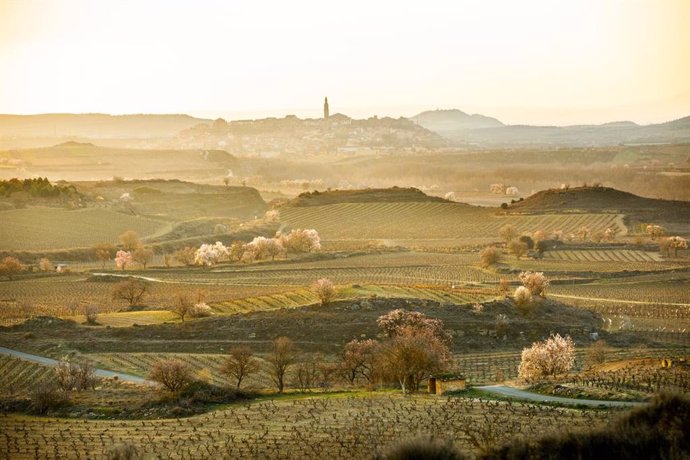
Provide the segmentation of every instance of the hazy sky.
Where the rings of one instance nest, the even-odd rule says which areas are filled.
[[[329,96],[332,113],[339,111],[355,116],[377,115],[412,115],[421,109],[454,108],[496,116],[507,122],[555,123],[596,122],[617,119],[652,122],[690,115],[690,0],[509,0],[393,1],[355,0],[340,1],[262,0],[246,1],[0,0],[0,113],[85,112],[132,113],[186,112],[200,115],[257,116],[292,114],[311,116],[319,115],[323,96]]]

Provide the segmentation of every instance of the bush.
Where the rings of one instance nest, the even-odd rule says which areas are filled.
[[[533,441],[521,440],[514,440],[502,447],[479,457],[481,459],[509,459],[520,460],[606,458],[612,460],[619,460],[635,458],[680,460],[690,458],[690,416],[690,400],[685,396],[663,394],[657,396],[650,404],[628,412],[617,421],[603,429],[587,432],[578,432],[547,436]]]
[[[50,411],[70,405],[69,394],[65,391],[60,390],[56,384],[52,382],[48,382],[33,389],[30,395],[30,411],[36,414],[45,414]]]
[[[532,299],[531,292],[527,288],[523,286],[518,286],[513,295],[513,299],[518,306],[525,306],[531,303]]]
[[[544,272],[537,272],[528,271],[520,273],[519,278],[523,284],[524,287],[527,288],[532,295],[544,296],[546,288],[550,285],[549,281],[543,273]]]
[[[318,296],[321,306],[325,306],[329,304],[336,296],[336,292],[335,288],[333,284],[329,279],[325,278],[321,278],[316,281],[312,286],[312,292]]]
[[[109,448],[106,453],[106,458],[109,460],[137,460],[143,458],[139,451],[134,445],[127,443],[122,442],[114,445]]]
[[[209,305],[204,302],[196,303],[192,308],[190,312],[190,316],[194,318],[208,317],[213,315],[213,310]]]
[[[409,440],[405,440],[392,447],[383,454],[376,455],[374,459],[381,460],[463,460],[469,458],[455,447],[451,441],[442,441],[437,439],[431,438],[420,438]]]

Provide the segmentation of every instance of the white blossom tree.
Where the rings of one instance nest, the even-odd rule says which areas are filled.
[[[214,244],[202,244],[199,249],[195,252],[195,256],[194,261],[196,265],[213,266],[221,260],[229,255],[229,250],[224,244],[218,241]]]
[[[543,272],[526,271],[519,274],[519,278],[523,284],[524,287],[528,289],[531,295],[544,296],[546,288],[550,285],[549,281],[546,277]]]
[[[573,367],[575,358],[575,349],[573,341],[569,336],[563,337],[558,334],[552,334],[549,338],[542,342],[534,342],[531,347],[523,349],[522,354],[522,359],[518,369],[518,374],[520,378],[527,380],[535,380],[541,378],[560,374],[568,372]]]

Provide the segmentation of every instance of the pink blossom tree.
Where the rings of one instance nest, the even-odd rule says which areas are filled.
[[[120,250],[116,253],[115,260],[116,267],[124,271],[127,265],[128,265],[132,262],[133,258],[131,253],[127,251]]]

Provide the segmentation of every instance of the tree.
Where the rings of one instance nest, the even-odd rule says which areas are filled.
[[[288,252],[299,253],[305,253],[321,250],[320,237],[317,231],[313,229],[294,229],[288,235],[279,234],[277,237]]]
[[[393,338],[401,334],[406,330],[416,331],[421,333],[428,332],[446,344],[451,342],[451,338],[444,329],[443,322],[436,318],[431,318],[420,312],[408,311],[401,309],[397,309],[391,311],[377,319],[377,324],[387,338]]]
[[[499,262],[501,253],[495,246],[488,246],[483,249],[480,254],[480,264],[482,268],[487,268]]]
[[[251,349],[246,346],[238,346],[230,348],[229,355],[221,368],[222,373],[234,379],[237,389],[239,389],[243,380],[247,377],[257,372],[260,368],[259,361],[255,358]]]
[[[379,352],[379,344],[376,340],[370,339],[360,341],[355,339],[346,344],[343,351],[341,367],[346,378],[351,385],[353,385],[358,376],[363,377],[370,386],[374,383],[375,373],[375,366],[378,350]]]
[[[194,379],[192,370],[187,363],[178,359],[163,359],[155,362],[150,370],[148,378],[160,384],[169,391],[174,393],[182,390],[195,380]]]
[[[392,338],[382,344],[380,355],[383,375],[399,384],[403,393],[413,392],[419,389],[420,382],[430,374],[446,370],[450,362],[450,351],[448,346],[429,330],[419,330],[412,327],[405,327]]]
[[[152,250],[148,248],[142,247],[138,247],[140,248],[135,249],[132,255],[132,259],[136,262],[143,266],[144,270],[146,268],[147,264],[151,262],[154,254]]]
[[[110,261],[113,257],[116,252],[116,249],[114,245],[107,243],[102,243],[94,246],[93,251],[95,256],[102,264],[102,268],[105,269],[106,263]]]
[[[116,267],[121,269],[124,271],[127,265],[129,265],[132,261],[132,256],[130,252],[120,250],[116,252],[115,261]]]
[[[135,278],[129,278],[127,280],[117,283],[113,289],[112,294],[112,300],[122,300],[127,301],[130,308],[136,305],[138,305],[148,292],[150,287],[149,283],[143,280]]]
[[[190,315],[194,307],[194,303],[190,296],[185,293],[181,292],[176,294],[173,305],[171,311],[174,313],[184,322],[186,316]]]
[[[550,285],[549,281],[546,277],[543,272],[526,271],[519,274],[519,278],[523,284],[524,287],[528,289],[531,295],[544,296],[546,288]]]
[[[187,266],[191,266],[195,264],[195,259],[196,249],[191,247],[185,247],[174,252],[173,257],[178,263]]]
[[[588,366],[592,366],[602,364],[606,362],[608,354],[612,351],[611,350],[605,341],[600,339],[596,341],[591,345],[587,348],[585,356],[585,361]]]
[[[552,334],[549,338],[542,342],[534,342],[531,347],[523,349],[522,354],[522,359],[518,369],[518,374],[520,378],[527,380],[533,380],[556,375],[568,372],[573,366],[575,357],[575,350],[573,340],[568,336],[562,337],[558,334]]]
[[[518,234],[517,230],[514,225],[506,224],[499,229],[499,236],[507,243],[513,240]]]
[[[513,240],[508,244],[508,248],[510,253],[516,256],[517,260],[520,260],[522,256],[524,256],[528,251],[528,247],[526,243],[519,241]]]
[[[282,393],[284,389],[285,377],[288,368],[295,363],[297,354],[297,348],[292,340],[287,337],[282,336],[273,340],[270,352],[267,359],[269,366],[269,373],[273,381],[277,388],[279,393]]]
[[[99,323],[97,322],[99,311],[99,307],[95,305],[89,305],[84,308],[84,314],[86,321],[87,325],[96,325]]]
[[[674,257],[678,257],[678,249],[688,249],[688,244],[686,239],[679,236],[672,236],[667,238],[662,238],[659,243],[660,252],[665,253],[667,257],[670,257],[670,250],[673,249],[674,253]]]
[[[525,306],[532,302],[532,295],[529,289],[523,286],[518,286],[514,292],[513,297],[515,303],[519,306]]]
[[[129,230],[120,235],[119,238],[120,241],[124,250],[130,252],[135,250],[142,246],[139,235],[135,231]]]
[[[664,236],[666,233],[666,229],[663,227],[659,225],[650,224],[645,227],[645,231],[649,237],[653,240],[654,240],[658,237]]]
[[[243,257],[245,250],[245,244],[241,241],[233,241],[230,247],[228,256],[231,261],[235,261],[239,262]]]
[[[41,258],[38,265],[40,270],[44,272],[50,272],[54,270],[54,264],[47,258]]]
[[[316,281],[312,286],[312,292],[317,295],[321,306],[326,306],[335,298],[336,294],[336,290],[333,283],[329,279],[325,278],[321,278]]]
[[[222,242],[218,241],[214,244],[203,244],[195,251],[195,264],[199,265],[210,266],[214,265],[224,258],[228,256],[229,252],[227,247]]]
[[[16,257],[6,256],[0,263],[0,274],[7,276],[10,281],[13,280],[14,276],[26,270],[26,266],[19,261]]]

